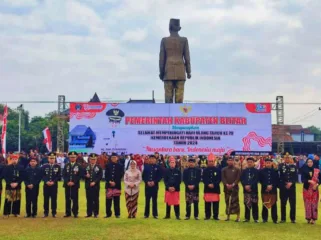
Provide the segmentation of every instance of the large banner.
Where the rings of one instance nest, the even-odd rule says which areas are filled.
[[[70,121],[69,148],[78,152],[97,153],[105,152],[150,154],[157,152],[161,154],[182,155],[205,155],[211,152],[218,155],[235,151],[271,151],[272,143],[271,110],[271,105],[266,103],[256,103],[250,104],[246,103],[188,104],[132,104],[126,103],[122,104],[104,103],[70,103]]]

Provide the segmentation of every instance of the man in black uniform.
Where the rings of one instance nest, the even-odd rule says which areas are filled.
[[[42,178],[41,169],[37,166],[37,162],[36,159],[32,158],[29,163],[30,166],[25,170],[25,179],[24,177],[26,196],[26,218],[30,218],[31,217],[35,218],[37,215],[38,200],[39,190],[39,185]]]
[[[64,185],[63,186],[65,189],[65,214],[64,218],[71,217],[71,212],[73,213],[74,217],[74,218],[78,218],[79,204],[78,195],[79,197],[80,179],[82,178],[83,174],[81,164],[76,162],[77,158],[77,153],[74,151],[68,153],[68,155],[70,162],[65,165],[63,172]],[[72,203],[72,208],[71,205],[71,201]]]
[[[117,153],[112,153],[111,161],[110,163],[106,165],[105,174],[106,186],[105,184],[106,192],[106,214],[105,218],[108,218],[112,216],[112,210],[111,212],[112,202],[114,202],[114,207],[115,217],[118,218],[120,217],[120,206],[121,184],[121,180],[124,174],[124,168],[118,162],[118,157]]]
[[[171,206],[174,206],[175,215],[177,220],[180,220],[180,193],[181,175],[181,171],[177,168],[176,167],[176,161],[175,159],[172,155],[169,159],[169,164],[170,168],[166,169],[165,176],[164,174],[165,192],[166,214],[165,218],[163,219],[170,219]]]
[[[100,182],[102,178],[103,172],[102,168],[98,165],[97,164],[97,154],[93,153],[92,152],[89,156],[89,164],[86,168],[85,177],[85,187],[86,191],[87,207],[87,214],[86,218],[92,217],[92,214],[94,214],[94,217],[97,218],[99,213],[99,198],[100,186]]]
[[[44,218],[48,217],[49,211],[49,200],[51,200],[51,207],[52,215],[55,219],[57,212],[57,206],[58,184],[59,179],[60,181],[61,175],[61,170],[60,166],[56,163],[56,153],[52,152],[48,154],[48,159],[49,163],[44,164],[41,169],[42,175],[42,179],[44,182],[43,192],[44,196]]]
[[[281,222],[279,223],[285,223],[286,221],[286,205],[288,200],[289,200],[290,206],[290,218],[292,223],[295,223],[296,219],[296,188],[297,174],[297,170],[296,165],[291,163],[292,157],[287,154],[284,158],[284,163],[279,164],[280,188],[281,212]]]
[[[245,218],[244,222],[249,222],[250,220],[250,213],[252,209],[252,215],[255,223],[258,223],[258,186],[259,176],[258,171],[254,166],[254,158],[250,157],[248,158],[247,159],[247,169],[244,170],[241,175],[241,182],[243,186],[244,190],[244,196],[245,214]]]
[[[6,166],[4,170],[3,171],[3,177],[6,182],[5,202],[4,205],[4,216],[8,216],[8,218],[10,214],[13,214],[16,218],[19,214],[20,216],[21,196],[21,183],[23,179],[24,170],[22,166],[18,165],[18,160],[19,156],[14,154],[13,153],[10,157],[12,164]]]
[[[219,220],[219,208],[220,190],[221,174],[221,170],[219,167],[215,167],[215,161],[213,157],[212,159],[208,159],[208,167],[204,170],[203,175],[204,189],[205,211],[205,220],[209,220],[211,217],[211,213],[212,207],[213,205],[213,219],[215,220]]]
[[[194,216],[195,220],[199,220],[198,216],[199,212],[198,208],[199,200],[199,184],[201,180],[201,171],[199,168],[195,168],[195,159],[191,158],[190,158],[188,162],[189,167],[185,169],[183,173],[183,180],[185,184],[185,189],[186,209],[186,215],[185,220],[189,220],[191,215],[191,205],[194,204]]]
[[[162,173],[161,166],[158,166],[157,163],[156,157],[152,154],[149,158],[149,164],[145,165],[142,178],[145,183],[145,210],[144,217],[148,219],[150,212],[150,201],[152,198],[152,208],[153,216],[156,220],[158,218],[158,214],[157,201],[159,186],[159,182],[162,178]]]
[[[272,208],[271,209],[271,213],[273,222],[277,224],[278,217],[277,214],[277,188],[279,184],[279,176],[277,170],[273,168],[272,164],[273,160],[266,157],[265,162],[265,168],[261,169],[259,172],[259,180],[262,186],[261,190],[263,206],[262,211],[262,215],[263,223],[266,223],[268,220],[268,209]]]

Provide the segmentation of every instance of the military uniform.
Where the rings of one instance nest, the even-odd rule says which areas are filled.
[[[297,169],[295,165],[291,164],[281,163],[279,166],[280,186],[279,184],[280,189],[281,211],[281,222],[285,222],[286,220],[286,205],[288,200],[289,200],[290,206],[290,218],[292,222],[295,222],[296,216],[296,189],[297,173]],[[291,187],[287,190],[286,185],[288,183],[292,183]]]
[[[98,216],[99,212],[99,198],[100,186],[100,182],[102,178],[103,172],[102,168],[97,164],[93,165],[90,164],[86,167],[85,172],[85,177],[88,173],[89,174],[89,178],[86,177],[85,180],[86,197],[87,201],[87,217],[91,217],[93,213],[96,218]],[[96,155],[90,154],[89,156],[90,158],[94,157],[98,157]],[[91,182],[92,184],[94,181],[95,185],[94,186],[90,186]]]
[[[152,198],[152,213],[154,218],[158,217],[158,213],[157,202],[159,186],[159,182],[162,178],[162,171],[161,166],[154,164],[153,165],[149,165],[145,166],[142,177],[144,182],[145,182],[145,211],[144,215],[147,219],[148,218],[150,213],[150,201]],[[154,182],[154,186],[150,186],[149,187],[148,182]]]
[[[259,180],[262,186],[261,190],[263,206],[262,209],[262,216],[263,222],[267,222],[268,220],[268,209],[272,208],[271,209],[271,213],[272,219],[274,223],[277,223],[278,218],[277,211],[277,189],[279,185],[279,176],[277,170],[276,170],[272,167],[270,168],[264,168],[259,171]],[[272,186],[272,190],[269,191],[267,188],[268,186]],[[267,160],[265,161],[269,161],[271,160]]]
[[[39,186],[40,182],[42,178],[42,173],[40,167],[37,166],[33,168],[32,167],[28,167],[25,171],[25,177],[24,182],[25,182],[26,202],[26,217],[31,217],[29,216],[36,217],[37,215],[38,204]],[[29,185],[33,185],[33,188],[31,189],[27,187]]]
[[[213,217],[215,220],[219,220],[218,215],[219,217],[219,202],[221,175],[221,169],[216,167],[206,167],[208,168],[204,169],[203,175],[204,189],[205,211],[205,219],[210,219],[211,217],[211,211],[213,207]],[[214,187],[212,188],[209,187],[210,184],[213,184]]]
[[[164,218],[170,218],[171,204],[172,206],[173,204],[176,217],[178,220],[180,217],[180,212],[179,199],[181,179],[181,172],[179,169],[175,168],[169,168],[168,170],[167,168],[164,176],[164,180],[166,192],[165,192],[166,212],[166,217]],[[170,193],[169,188],[174,186],[175,190],[176,191]]]
[[[111,217],[112,215],[111,206],[112,208],[112,204],[114,201],[114,208],[115,216],[118,217],[120,216],[120,206],[121,184],[121,180],[124,174],[124,168],[119,163],[115,163],[111,162],[110,163],[106,165],[105,174],[106,186],[105,184],[106,194],[106,217]],[[111,186],[110,182],[114,182],[116,186]]]
[[[79,205],[79,196],[80,180],[83,176],[83,170],[81,164],[80,164],[76,162],[72,163],[70,162],[65,165],[63,172],[63,176],[64,182],[63,186],[65,189],[65,217],[70,217],[72,212],[74,216],[74,217],[78,217]],[[67,154],[69,156],[73,155],[77,155],[76,152],[71,152]],[[71,186],[67,185],[71,182],[75,184]]]
[[[57,213],[57,205],[58,185],[58,181],[60,180],[61,176],[61,169],[59,165],[57,164],[50,164],[48,163],[43,165],[41,169],[42,173],[42,179],[44,183],[43,191],[44,199],[44,216],[47,217],[49,213],[49,200],[51,200],[51,208],[52,214],[54,218]],[[50,182],[54,182],[53,186],[48,186],[47,183]]]
[[[4,214],[5,216],[9,216],[11,214],[16,215],[14,216],[20,215],[21,199],[21,182],[23,181],[23,177],[24,171],[23,167],[19,165],[15,165],[11,164],[6,166],[3,171],[3,177],[6,182],[5,202],[4,205]],[[12,188],[11,185],[12,183],[16,183],[18,184],[16,188]]]
[[[244,195],[245,215],[245,221],[249,221],[250,219],[250,213],[252,209],[252,215],[255,222],[259,221],[258,220],[258,190],[259,172],[256,168],[252,167],[244,170],[241,175],[241,182],[243,186],[244,191]],[[249,191],[244,187],[249,186],[250,186],[250,190]]]
[[[165,103],[173,103],[174,91],[175,89],[175,103],[182,103],[184,95],[184,88],[186,77],[185,72],[187,73],[189,78],[190,78],[191,69],[189,48],[188,41],[186,37],[181,37],[177,34],[180,29],[180,23],[178,19],[170,19],[170,27],[171,35],[162,39],[160,48],[159,61],[160,79],[164,80],[165,96]]]

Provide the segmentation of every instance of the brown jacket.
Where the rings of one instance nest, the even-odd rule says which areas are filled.
[[[185,72],[190,74],[191,72],[190,58],[189,47],[187,38],[173,35],[175,36],[166,37],[162,39],[160,48],[159,65],[160,72],[160,76],[162,76],[162,80],[186,80]]]

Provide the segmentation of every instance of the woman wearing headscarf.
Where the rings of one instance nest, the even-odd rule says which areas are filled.
[[[314,163],[312,159],[307,159],[305,167],[304,165],[302,170],[303,192],[303,197],[304,201],[305,211],[306,220],[307,220],[309,224],[314,224],[317,219],[318,215],[318,207],[319,195],[318,186],[321,181],[321,177],[319,169],[313,167],[313,163]]]
[[[135,218],[136,216],[137,210],[139,191],[139,185],[142,180],[142,176],[140,171],[137,169],[137,165],[136,161],[132,160],[131,160],[129,165],[129,169],[125,172],[124,180],[125,186],[125,193],[126,205],[128,212],[128,218]]]

